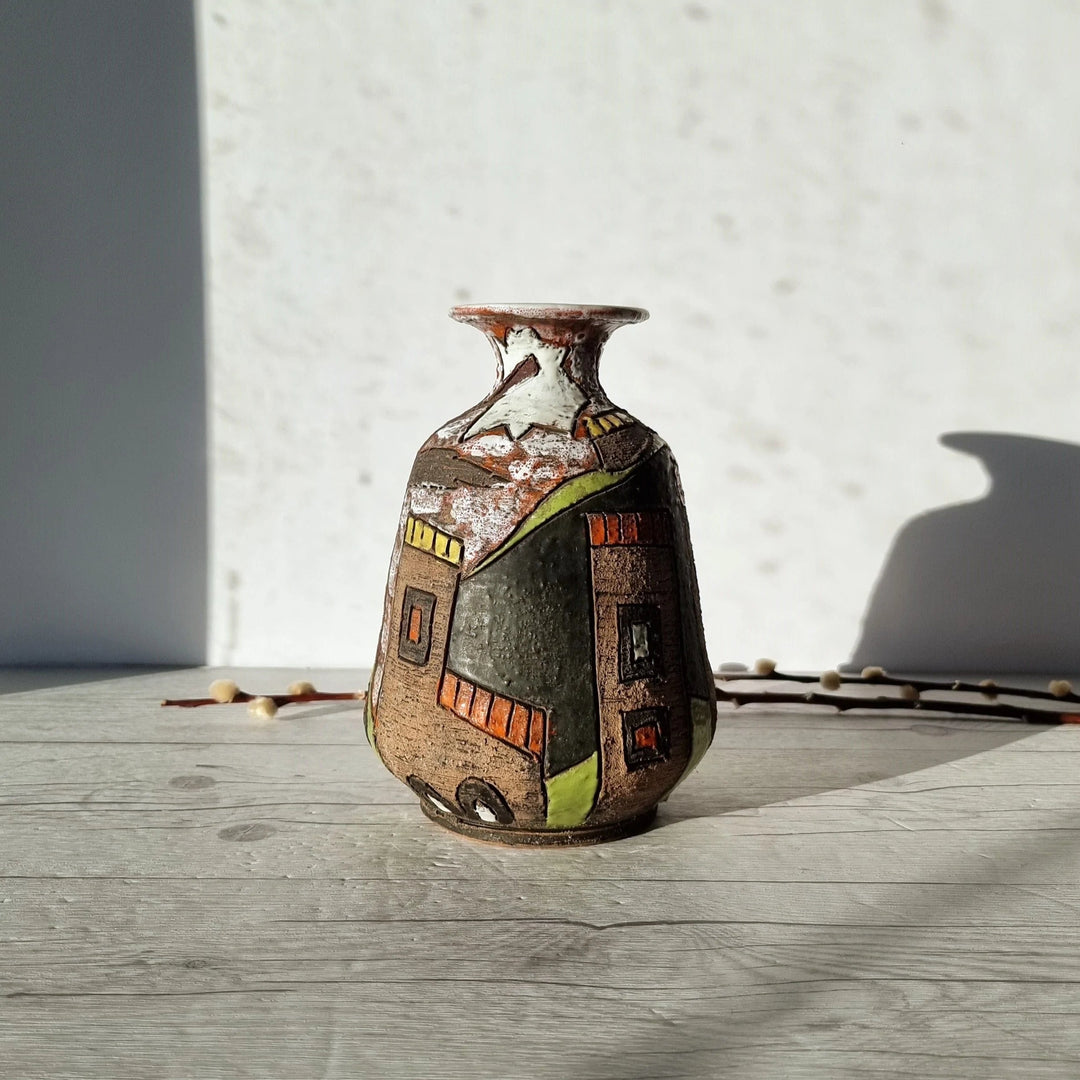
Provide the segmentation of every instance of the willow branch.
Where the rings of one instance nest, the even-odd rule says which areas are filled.
[[[777,690],[756,690],[738,691],[717,686],[717,700],[732,703],[736,708],[749,704],[795,704],[827,706],[839,711],[860,710],[914,710],[1002,719],[1018,720],[1030,723],[1055,724],[1080,724],[1080,715],[1034,705],[1028,707],[999,702],[946,701],[922,698],[918,696],[882,695],[870,697],[815,691],[797,692]]]
[[[249,702],[261,697],[266,697],[280,707],[287,704],[301,704],[324,701],[362,700],[366,697],[366,692],[317,692],[302,694],[257,695],[241,691],[231,701],[221,702],[214,698],[167,699],[160,701],[161,706],[171,706],[183,708],[192,708],[202,706]]]
[[[956,692],[977,694],[992,701],[1001,695],[1035,700],[1058,701],[1064,703],[1080,703],[1080,694],[1074,692],[1070,683],[1063,679],[1051,680],[1046,689],[1002,686],[990,678],[976,683],[957,680],[942,680],[907,678],[889,674],[879,667],[865,667],[860,674],[847,675],[836,671],[826,671],[819,674],[795,674],[774,669],[770,660],[756,661],[755,670],[741,671],[721,671],[714,674],[717,682],[758,681],[772,681],[805,684],[821,684],[826,689],[836,689],[842,686],[867,685],[910,687],[919,692]]]
[[[303,704],[327,701],[366,701],[366,691],[346,692],[320,692],[309,682],[298,682],[291,685],[286,693],[269,695],[253,694],[240,689],[232,680],[223,679],[214,681],[209,688],[211,696],[202,698],[168,699],[161,701],[161,706],[187,708],[238,703],[249,703],[249,711],[254,715],[264,718],[271,718],[281,706],[292,704]]]

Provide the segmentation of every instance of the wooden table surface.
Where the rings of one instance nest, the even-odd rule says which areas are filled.
[[[512,849],[463,840],[424,819],[411,792],[384,771],[364,740],[360,711],[352,705],[288,708],[272,722],[251,719],[242,705],[182,711],[157,707],[162,696],[202,693],[215,672],[189,669],[108,680],[82,673],[0,673],[0,1071],[2,1077],[242,1077],[589,1078],[783,1078],[1080,1077],[1080,729],[899,715],[833,716],[803,711],[723,713],[714,747],[645,835],[597,847],[553,851]],[[281,691],[301,671],[230,671],[247,690]],[[312,679],[323,690],[359,688],[360,672],[319,672]]]

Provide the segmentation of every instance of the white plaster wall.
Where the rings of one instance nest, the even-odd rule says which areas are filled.
[[[614,336],[601,371],[610,396],[667,437],[682,467],[713,662],[775,654],[791,667],[829,665],[850,656],[867,600],[896,531],[917,513],[980,495],[986,485],[978,464],[936,444],[942,431],[978,429],[1077,437],[1080,250],[1080,7],[1074,2],[822,0],[458,2],[202,0],[200,21],[212,352],[212,663],[366,665],[374,650],[389,552],[412,454],[430,430],[486,393],[494,365],[486,342],[444,316],[451,303],[517,300],[627,303],[649,307],[652,321]]]

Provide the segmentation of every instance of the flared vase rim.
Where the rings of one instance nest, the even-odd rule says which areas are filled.
[[[644,322],[649,316],[649,312],[643,308],[627,306],[557,303],[497,303],[453,306],[449,312],[450,317],[461,322],[473,323],[494,320],[502,321],[508,318],[518,320],[525,324],[532,322],[561,324],[600,322],[610,326]]]

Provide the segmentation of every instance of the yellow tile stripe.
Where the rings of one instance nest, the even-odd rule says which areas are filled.
[[[585,421],[588,434],[594,438],[620,427],[633,422],[633,418],[620,410],[595,417],[588,417]]]
[[[437,557],[453,565],[461,565],[463,546],[460,540],[436,528],[423,520],[410,515],[407,517],[404,534],[405,543],[421,550],[429,551]]]

